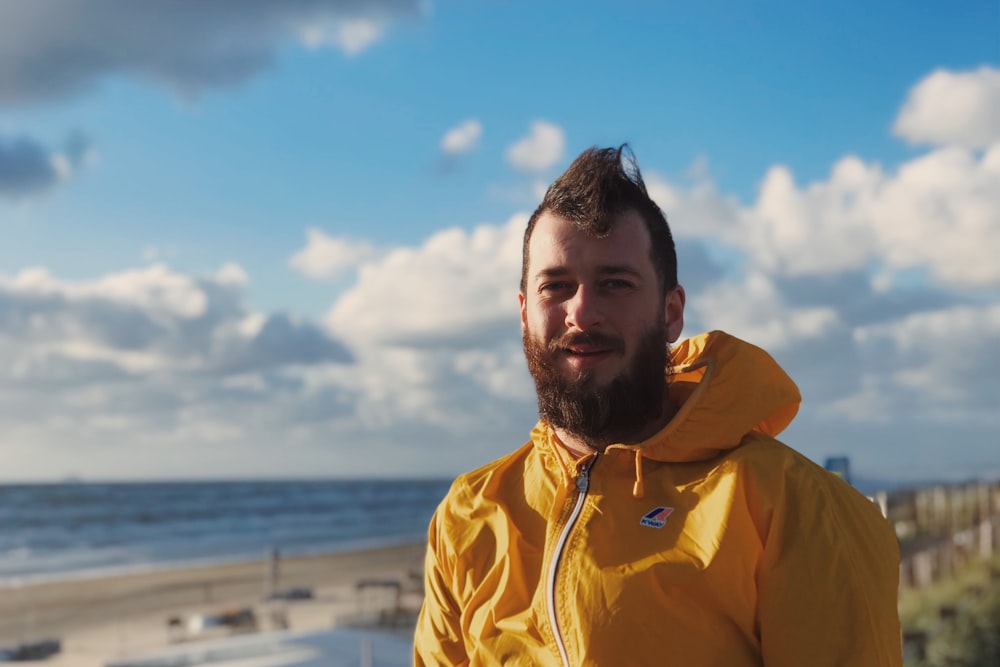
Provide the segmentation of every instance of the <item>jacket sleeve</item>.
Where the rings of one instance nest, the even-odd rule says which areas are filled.
[[[443,512],[445,506],[443,502],[432,519],[429,530],[428,545],[425,560],[424,589],[424,599],[418,619],[414,640],[414,663],[415,667],[430,666],[462,666],[470,664],[466,653],[460,621],[461,611],[449,588],[448,559],[444,554],[448,546],[442,535]]]
[[[824,472],[797,483],[775,507],[758,574],[758,620],[764,667],[844,667],[902,667],[902,651],[897,605],[899,566],[898,543],[891,527],[875,505],[843,481]]]

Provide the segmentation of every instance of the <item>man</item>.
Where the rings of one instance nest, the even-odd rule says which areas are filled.
[[[667,352],[682,330],[685,293],[677,281],[675,247],[664,216],[648,196],[635,161],[623,148],[586,150],[551,186],[525,230],[520,302],[524,352],[537,389],[540,419],[527,444],[508,456],[457,479],[431,523],[426,564],[425,599],[414,638],[417,665],[660,665],[745,667],[898,666],[902,664],[897,610],[898,550],[893,532],[876,507],[847,484],[773,438],[794,418],[800,399],[796,386],[764,351],[720,332],[696,336]]]

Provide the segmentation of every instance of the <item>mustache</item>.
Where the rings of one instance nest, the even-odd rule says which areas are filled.
[[[590,346],[604,348],[621,353],[624,349],[624,341],[620,338],[598,332],[588,331],[586,332],[568,332],[550,341],[547,346],[549,352],[555,352],[562,351],[574,346]]]

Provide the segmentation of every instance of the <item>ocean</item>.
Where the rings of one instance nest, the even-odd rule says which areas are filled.
[[[450,480],[363,480],[311,481],[251,481],[0,485],[0,585],[191,565],[267,558],[274,548],[285,556],[327,553],[424,539],[432,513],[449,488]]]

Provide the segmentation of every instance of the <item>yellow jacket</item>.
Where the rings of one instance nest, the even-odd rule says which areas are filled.
[[[897,608],[898,546],[893,531],[876,506],[849,485],[774,439],[796,415],[800,398],[796,386],[766,352],[718,331],[685,341],[673,351],[669,397],[680,409],[665,429],[636,446],[612,445],[604,453],[573,462],[557,453],[553,431],[540,422],[526,445],[508,456],[457,479],[431,521],[426,564],[425,598],[415,635],[416,665],[533,665],[599,666],[656,665],[743,667],[901,666],[902,662]]]

